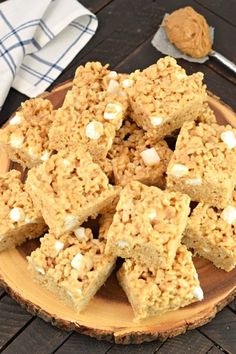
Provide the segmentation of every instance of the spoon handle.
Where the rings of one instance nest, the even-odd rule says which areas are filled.
[[[211,51],[213,52],[209,53],[210,56],[215,58],[220,62],[230,69],[231,70],[236,74],[236,64],[235,64],[231,61],[225,57],[221,54],[215,51]]]

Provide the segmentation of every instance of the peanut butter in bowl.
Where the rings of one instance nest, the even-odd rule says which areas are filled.
[[[187,7],[176,10],[173,13],[166,17],[164,24],[165,31],[168,37],[169,41],[175,45],[180,51],[194,58],[201,58],[207,55],[211,52],[212,48],[212,42],[209,25],[204,17],[198,13],[191,7]]]

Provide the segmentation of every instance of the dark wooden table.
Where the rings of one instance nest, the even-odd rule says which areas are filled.
[[[165,13],[187,5],[192,6],[206,17],[209,24],[215,27],[215,49],[236,63],[236,0],[103,0],[81,0],[82,3],[96,13],[99,21],[98,31],[94,37],[72,62],[50,88],[51,89],[57,84],[73,77],[76,68],[80,64],[93,60],[98,60],[104,63],[110,63],[112,69],[123,72],[129,72],[137,68],[143,68],[153,63],[162,55],[149,44]],[[106,342],[100,342],[94,339],[75,333],[63,332],[38,318],[31,315],[21,308],[0,287],[0,352],[7,354],[46,354],[50,353],[65,354],[101,354],[130,353],[145,354],[158,353],[175,354],[194,353],[201,354],[236,353],[236,300],[217,315],[209,324],[172,339],[162,342],[157,341],[140,345],[119,346]],[[190,73],[201,70],[205,75],[205,81],[209,89],[229,105],[236,110],[236,76],[212,59],[204,64],[193,64],[180,60],[179,63]],[[6,101],[0,116],[1,125],[26,97],[12,89]]]

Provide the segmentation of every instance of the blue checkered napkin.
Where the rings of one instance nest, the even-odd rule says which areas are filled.
[[[76,0],[8,0],[0,5],[0,75],[1,79],[0,94],[0,110],[8,93],[10,86],[30,97],[34,97],[45,91],[61,73],[64,69],[86,44],[94,34],[97,28],[98,22],[96,17]]]

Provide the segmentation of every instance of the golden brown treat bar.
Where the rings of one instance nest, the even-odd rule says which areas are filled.
[[[114,268],[116,260],[113,256],[105,256],[104,252],[107,228],[106,224],[99,233],[99,239],[93,238],[92,229],[80,227],[72,233],[67,233],[58,237],[50,233],[41,238],[41,246],[31,253],[30,257],[28,257],[29,267],[33,273],[35,280],[54,293],[65,303],[73,308],[78,312],[82,311],[100,288],[105,282]]]
[[[175,259],[170,269],[166,270],[161,266],[157,268],[153,267],[145,267],[139,263],[135,263],[133,259],[127,259],[123,264],[117,275],[120,284],[127,296],[134,312],[134,319],[136,322],[149,317],[160,315],[168,311],[172,311],[188,305],[192,303],[203,299],[203,292],[200,286],[197,273],[193,264],[191,254],[184,245],[180,245],[177,251]]]
[[[113,200],[117,197],[118,189],[110,185],[107,177],[98,165],[93,162],[90,155],[82,149],[78,149],[75,153],[64,150],[50,157],[48,161],[29,171],[28,177],[26,183],[27,188],[35,204],[39,207],[46,222],[53,233],[59,235],[75,229],[91,216],[95,216],[105,207],[111,204]]]
[[[233,193],[233,201],[223,209],[217,209],[206,204],[200,203],[198,205],[194,210],[189,219],[184,235],[183,242],[189,248],[193,249],[195,254],[199,255],[213,262],[215,266],[226,271],[231,271],[236,265],[236,250],[235,246],[236,234],[236,192]]]
[[[161,266],[166,268],[171,267],[175,257],[177,249],[180,244],[183,232],[187,223],[187,218],[190,210],[189,208],[190,198],[186,195],[179,193],[163,191],[156,187],[148,187],[136,181],[132,181],[121,191],[119,201],[116,208],[116,212],[113,218],[113,222],[108,232],[108,238],[106,248],[106,254],[111,254],[125,258],[132,258],[136,261],[148,266]]]
[[[176,64],[176,60],[170,57],[166,57],[157,61],[157,63],[141,71],[136,71],[129,76],[133,81],[133,86],[127,89],[128,94],[131,107],[130,110],[132,119],[141,127],[148,132],[149,136],[154,136],[159,139],[163,138],[175,130],[181,127],[185,121],[192,121],[197,118],[202,110],[203,103],[207,98],[205,85],[202,84],[203,77],[203,73],[197,73],[188,76],[183,68]]]
[[[224,208],[232,197],[232,194],[235,186],[236,178],[236,130],[229,125],[223,126],[216,124],[209,125],[202,123],[197,124],[193,122],[186,122],[182,128],[178,137],[175,150],[168,167],[167,172],[167,185],[169,189],[188,194],[192,200],[205,203],[220,208]]]
[[[56,111],[54,121],[49,133],[50,143],[50,148],[58,151],[65,148],[72,150],[76,150],[79,145],[84,145],[96,162],[105,158],[109,149],[111,148],[116,131],[119,129],[125,116],[128,104],[126,96],[111,92],[108,89],[107,82],[111,73],[106,66],[102,66],[98,61],[93,63],[87,63],[84,67],[80,66],[77,70],[73,84],[72,89],[67,92],[63,106]]]
[[[0,175],[0,211],[1,215],[0,220],[0,251],[20,245],[27,240],[35,238],[42,235],[47,229],[47,227],[40,212],[35,208],[29,195],[25,190],[25,186],[21,181],[21,175],[19,171],[11,170],[10,172]]]
[[[154,185],[163,188],[165,185],[165,175],[172,153],[165,141],[161,141],[157,142],[156,139],[148,137],[145,131],[139,128],[135,123],[131,123],[127,120],[118,133],[113,144],[112,149],[108,152],[108,156],[112,156],[111,163],[114,175],[115,184],[124,186],[129,182],[133,180],[137,180],[147,185]]]
[[[37,98],[28,100],[21,104],[21,109],[15,113],[14,117],[10,119],[9,123],[5,128],[0,130],[0,144],[2,144],[6,150],[10,159],[19,163],[21,166],[31,168],[39,164],[48,159],[51,153],[49,148],[48,133],[50,127],[53,119],[53,106],[49,100],[41,98]]]

